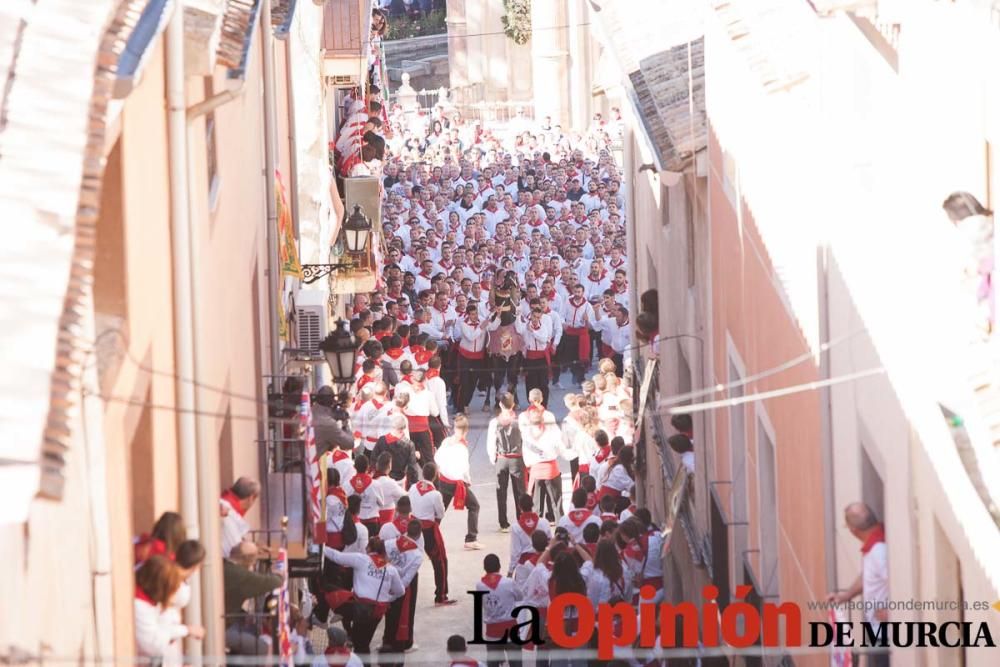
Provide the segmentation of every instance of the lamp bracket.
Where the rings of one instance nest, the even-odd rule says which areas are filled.
[[[352,268],[354,263],[334,263],[330,264],[302,264],[302,282],[305,284],[312,284],[336,270]]]

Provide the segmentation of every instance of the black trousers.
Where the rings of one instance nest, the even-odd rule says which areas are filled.
[[[486,364],[486,359],[469,359],[460,355],[458,359],[459,377],[459,396],[455,404],[456,410],[460,412],[466,409],[470,403],[476,388],[485,382]]]
[[[472,542],[476,540],[478,533],[478,518],[480,507],[477,499],[470,486],[466,484],[466,489],[465,510],[467,513],[467,533],[465,537],[465,542]],[[456,485],[439,480],[439,488],[445,508],[448,509],[454,496],[456,489]]]
[[[558,357],[563,369],[569,368],[572,374],[573,382],[580,384],[584,379],[586,367],[590,361],[586,363],[580,360],[579,349],[579,336],[564,334],[560,342]]]
[[[536,388],[540,389],[543,395],[543,405],[548,406],[549,390],[549,370],[547,362],[545,358],[535,359],[526,358],[524,362],[525,384],[526,392],[530,393],[532,389]]]
[[[361,522],[365,527],[368,531],[369,536],[378,536],[380,528],[378,517],[376,516],[375,518],[362,520]]]
[[[404,595],[392,602],[386,615],[386,620],[383,633],[383,650],[400,653],[413,646],[415,612],[418,593],[418,584],[419,574],[413,576],[413,578]],[[400,636],[397,630],[403,618],[409,618],[409,631]]]
[[[435,447],[441,443],[448,434],[448,429],[443,424],[440,417],[429,417],[429,425]]]
[[[418,469],[422,467],[426,463],[434,461],[435,446],[434,445],[431,431],[423,431],[421,432],[410,432],[410,438],[414,445],[419,456],[418,461]]]
[[[447,576],[448,570],[447,554],[443,542],[439,544],[436,536],[438,531],[433,528],[424,528],[423,532],[425,552],[432,564],[435,583],[435,602],[439,602],[447,598],[448,592]]]
[[[355,601],[340,607],[344,622],[344,628],[351,640],[355,652],[359,654],[368,654],[371,650],[371,642],[382,619],[362,610],[361,604]]]
[[[520,355],[517,354],[507,358],[501,355],[492,355],[490,358],[490,364],[492,379],[492,384],[498,398],[501,387],[505,383],[509,390],[515,397],[516,402],[518,378],[521,365]]]
[[[562,482],[561,475],[557,475],[554,479],[548,480],[533,480],[533,492],[532,494],[534,505],[541,515],[543,504],[547,498],[551,505],[551,514],[556,521],[563,515],[562,502]]]
[[[522,664],[521,657],[521,648],[519,644],[509,642],[505,644],[487,644],[487,663],[488,667],[498,667],[503,664],[505,660],[510,667],[518,667]]]
[[[525,492],[525,466],[521,457],[510,457],[498,456],[495,466],[497,481],[497,487],[496,492],[499,524],[501,528],[508,528],[510,524],[508,520],[507,506],[508,484],[512,485],[512,489],[516,516],[517,512],[517,501]]]
[[[618,353],[614,353],[611,358],[615,364],[615,372],[618,377],[622,377],[624,372],[623,359],[623,355]]]

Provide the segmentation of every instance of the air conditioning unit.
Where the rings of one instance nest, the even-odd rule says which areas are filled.
[[[329,331],[327,312],[327,295],[324,291],[309,289],[303,289],[298,292],[296,302],[296,315],[298,339],[296,347],[310,352],[317,351],[320,343],[327,335]]]
[[[343,75],[338,75],[326,76],[326,85],[329,87],[349,87],[357,85],[357,76]]]

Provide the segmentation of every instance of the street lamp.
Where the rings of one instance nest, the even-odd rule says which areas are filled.
[[[320,342],[319,349],[324,355],[333,376],[334,384],[348,386],[354,382],[354,373],[357,350],[355,337],[351,332],[346,321],[340,320],[337,324],[337,328],[330,332],[324,340]]]
[[[372,222],[364,213],[360,205],[355,204],[353,213],[345,220],[338,241],[339,245],[342,241],[347,253],[351,257],[351,261],[325,264],[302,264],[303,273],[302,282],[306,284],[310,284],[328,275],[335,270],[355,267],[354,258],[362,255],[366,252],[372,229]]]
[[[366,251],[372,226],[370,219],[363,212],[360,205],[355,204],[353,212],[346,221],[343,227],[346,249],[349,254],[358,255],[362,254]]]

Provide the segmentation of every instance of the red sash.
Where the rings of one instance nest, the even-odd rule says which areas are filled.
[[[467,494],[465,483],[461,481],[450,480],[442,475],[439,475],[440,480],[444,483],[450,484],[455,486],[455,490],[453,498],[454,504],[454,508],[457,510],[464,510]]]
[[[589,361],[591,345],[589,330],[587,327],[572,327],[566,326],[564,329],[564,335],[576,336],[578,340],[578,359],[581,361]]]
[[[412,433],[425,432],[429,431],[429,423],[428,416],[424,415],[406,415],[409,431]]]
[[[392,522],[395,511],[394,508],[388,508],[390,509],[379,510],[378,515],[378,520],[381,526],[382,525]]]
[[[477,351],[470,351],[463,347],[459,346],[458,348],[458,352],[460,356],[466,359],[473,360],[481,360],[485,358],[485,349]]]
[[[603,485],[597,493],[598,504],[602,498],[606,496],[610,496],[616,498],[621,498],[622,492],[606,485]]]
[[[560,473],[557,460],[537,463],[531,466],[530,471],[532,481],[544,481],[557,478]]]
[[[601,346],[601,350],[600,354],[602,358],[611,358],[616,354],[614,350],[611,346],[607,344],[602,341]]]

